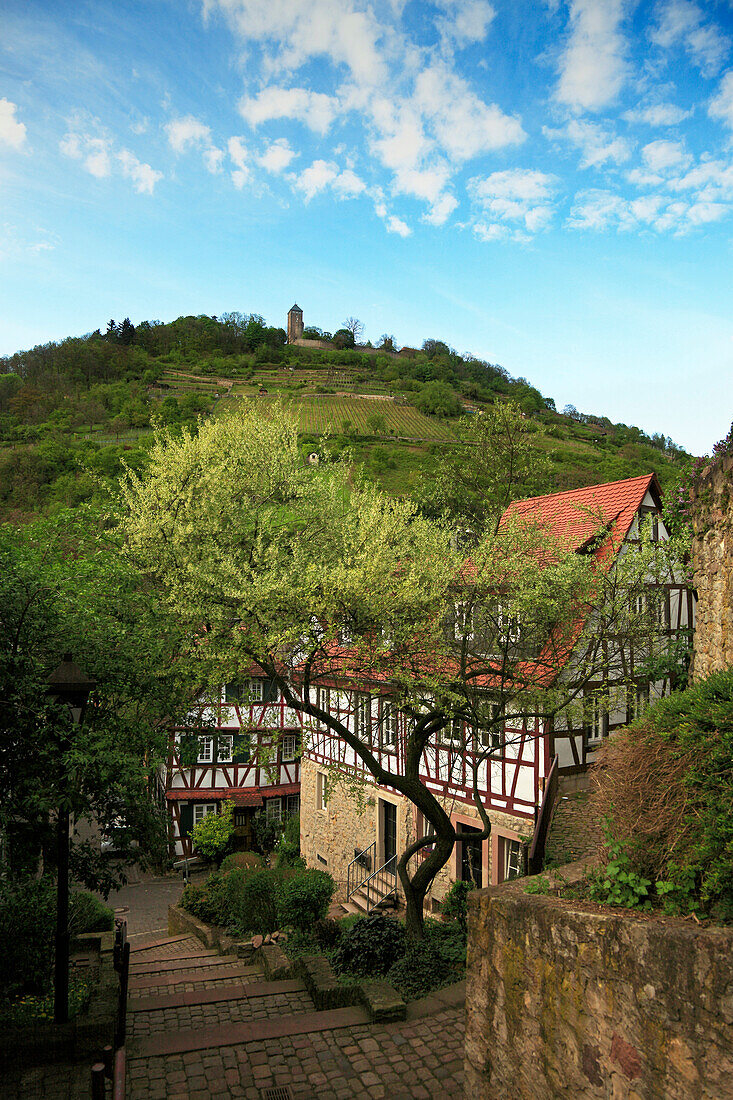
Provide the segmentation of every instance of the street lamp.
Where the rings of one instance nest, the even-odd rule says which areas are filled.
[[[69,807],[63,790],[57,817],[57,910],[55,951],[54,1023],[64,1023],[68,1021],[69,947],[68,917],[69,913]],[[79,726],[83,718],[90,693],[97,682],[89,677],[72,661],[71,654],[66,654],[62,662],[48,678],[47,694],[60,705],[67,707],[73,725]]]

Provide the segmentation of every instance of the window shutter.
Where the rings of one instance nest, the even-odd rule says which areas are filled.
[[[251,751],[251,742],[249,733],[235,734],[233,745],[233,760],[235,764],[245,764],[250,761]]]
[[[180,837],[187,838],[191,836],[193,824],[193,804],[189,802],[179,803],[180,829]]]
[[[277,682],[274,680],[265,680],[263,684],[263,700],[265,703],[269,702],[273,702],[277,700],[279,695]]]

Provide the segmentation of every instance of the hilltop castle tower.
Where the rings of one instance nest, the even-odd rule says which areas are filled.
[[[297,304],[294,304],[289,311],[287,317],[287,339],[288,343],[293,343],[302,338],[304,326],[303,323],[303,312]]]

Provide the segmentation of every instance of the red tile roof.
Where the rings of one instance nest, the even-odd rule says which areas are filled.
[[[610,528],[616,550],[627,534],[634,518],[649,489],[658,500],[661,493],[655,474],[651,473],[628,479],[515,501],[505,510],[503,522],[512,517],[521,517],[548,528],[552,534],[573,549],[579,549],[602,530]]]

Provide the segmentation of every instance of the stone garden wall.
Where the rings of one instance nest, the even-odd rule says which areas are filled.
[[[733,665],[733,457],[724,457],[703,471],[693,493],[693,521],[694,535],[692,549],[693,583],[698,595],[696,631],[694,642],[693,679],[699,680],[713,672]]]
[[[526,895],[521,884],[509,884],[478,892],[470,897],[467,983],[466,1100],[651,1100],[731,1100],[733,1096],[733,929],[705,928],[689,921],[604,910],[548,896]]]

